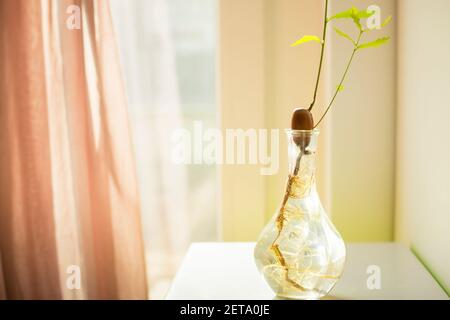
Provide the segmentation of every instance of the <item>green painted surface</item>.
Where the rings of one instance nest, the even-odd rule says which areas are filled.
[[[415,246],[411,246],[411,248],[410,248],[412,252],[421,263],[427,270],[435,280],[446,293],[449,297],[450,299],[450,288],[447,288],[441,278],[436,274],[433,271],[427,264],[425,261],[414,247]]]

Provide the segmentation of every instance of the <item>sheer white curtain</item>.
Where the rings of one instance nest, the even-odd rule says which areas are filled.
[[[143,228],[146,250],[148,277],[151,290],[150,297],[160,297],[161,288],[173,275],[190,242],[190,232],[186,196],[186,188],[187,184],[186,167],[173,164],[171,160],[171,152],[170,137],[173,129],[182,126],[179,93],[176,74],[174,45],[170,36],[168,8],[166,0],[135,0],[131,1],[111,0],[111,7],[115,31],[118,39],[130,110],[137,161],[137,167],[141,197]]]

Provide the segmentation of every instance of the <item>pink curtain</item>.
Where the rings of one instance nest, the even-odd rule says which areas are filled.
[[[26,0],[0,0],[0,298],[15,299],[143,299],[147,297],[144,253],[139,212],[139,202],[126,104],[109,10],[108,1]],[[76,17],[76,8],[80,9],[81,29],[68,29],[67,20]],[[79,278],[81,285],[73,286]]]

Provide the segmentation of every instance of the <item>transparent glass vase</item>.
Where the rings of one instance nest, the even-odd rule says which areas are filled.
[[[329,219],[322,205],[316,189],[315,175],[317,143],[319,130],[309,131],[287,130],[289,166],[289,174],[285,194],[279,209],[262,232],[254,250],[254,256],[258,268],[274,292],[280,297],[295,299],[317,299],[328,294],[339,279],[343,271],[346,254],[345,244],[340,235]]]

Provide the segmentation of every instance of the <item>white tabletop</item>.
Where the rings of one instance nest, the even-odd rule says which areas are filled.
[[[327,298],[332,299],[448,299],[447,295],[422,265],[405,246],[393,243],[377,243],[375,244],[347,244],[347,259],[343,276]],[[165,299],[214,300],[264,300],[277,298],[258,272],[253,259],[253,251],[254,243],[193,243],[190,248]],[[369,289],[367,284],[368,278],[372,288],[374,283],[370,281],[373,270],[379,270],[381,289]]]

